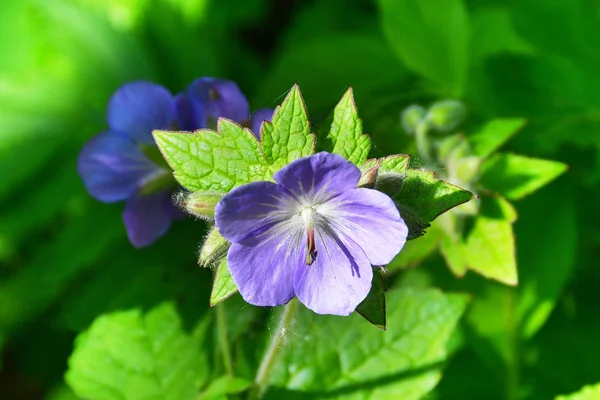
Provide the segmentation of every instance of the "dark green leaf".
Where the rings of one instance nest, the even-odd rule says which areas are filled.
[[[408,169],[403,181],[401,191],[393,198],[400,210],[401,215],[409,227],[409,232],[408,239],[413,239],[423,234],[424,229],[429,228],[429,223],[442,213],[458,205],[466,202],[474,198],[473,193],[443,181],[436,179],[433,173],[420,170]]]
[[[458,97],[462,95],[464,89],[468,65],[469,17],[465,4],[461,0],[436,2],[403,0],[379,0],[383,29],[390,43],[398,56],[409,68],[429,79],[446,90],[446,93]]]
[[[385,279],[379,269],[374,267],[371,290],[365,299],[357,306],[356,311],[368,321],[377,327],[384,330],[386,329],[386,315],[385,294],[386,290]]]

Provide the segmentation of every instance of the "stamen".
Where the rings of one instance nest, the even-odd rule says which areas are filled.
[[[307,249],[306,264],[310,266],[311,265],[316,261],[317,253],[315,242],[314,228],[311,225],[307,230]]]
[[[317,256],[317,252],[315,242],[315,236],[313,220],[314,218],[314,211],[312,207],[305,207],[301,213],[304,223],[307,234],[307,245],[306,264],[310,266],[315,262]]]

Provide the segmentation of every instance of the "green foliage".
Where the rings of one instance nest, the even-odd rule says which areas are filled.
[[[485,276],[510,285],[514,285],[518,283],[514,239],[512,224],[516,219],[516,213],[512,206],[507,201],[500,197],[494,198],[484,198],[484,205],[479,216],[475,220],[472,228],[468,233],[465,242],[466,248],[463,252],[466,257],[466,262],[472,270],[476,271]]]
[[[399,207],[402,216],[409,228],[409,239],[413,239],[423,234],[424,229],[430,226],[429,222],[433,221],[440,214],[458,205],[466,202],[474,198],[474,195],[468,191],[443,181],[436,179],[432,172],[416,170],[408,170],[402,182],[402,188],[398,194],[393,197]]]
[[[78,396],[91,399],[138,399],[142,398],[187,399],[196,399],[199,388],[206,382],[210,367],[201,347],[206,331],[206,323],[201,324],[191,335],[182,331],[180,319],[173,304],[166,303],[158,306],[144,315],[138,310],[122,311],[102,316],[95,321],[87,332],[80,334],[76,341],[74,352],[69,360],[69,369],[66,375],[66,379]]]
[[[194,133],[158,131],[154,131],[155,140],[165,158],[173,170],[176,179],[184,188],[193,192],[211,190],[215,191],[226,192],[237,186],[258,179],[262,179],[267,176],[267,164],[260,150],[259,143],[250,131],[227,119],[220,118],[217,125],[217,132],[202,130]]]
[[[0,202],[0,397],[55,400],[139,398],[156,389],[154,398],[170,398],[245,399],[252,392],[266,351],[274,341],[277,355],[266,370],[267,398],[465,398],[496,399],[577,399],[596,398],[599,360],[598,289],[600,142],[599,15],[594,1],[392,1],[333,0],[308,2],[183,0],[70,1],[4,0],[0,6],[0,126]],[[201,249],[202,269],[196,265],[196,243],[215,233],[203,221],[175,221],[168,234],[148,249],[132,249],[122,223],[123,202],[107,206],[90,198],[75,170],[80,147],[93,135],[107,129],[106,106],[110,95],[124,82],[149,79],[177,93],[199,75],[234,79],[250,100],[250,111],[275,106],[287,95],[274,124],[266,126],[262,143],[238,125],[222,120],[217,133],[158,134],[163,151],[188,151],[188,156],[170,160],[183,187],[219,194],[255,179],[267,179],[289,160],[314,151],[312,129],[319,135],[316,149],[341,153],[372,175],[364,182],[394,197],[411,229],[411,239],[386,270],[387,300],[379,279],[359,312],[388,331],[380,332],[357,315],[346,318],[318,316],[299,309],[282,337],[269,328],[281,312],[248,306],[236,292],[223,260],[227,245]],[[424,157],[402,126],[403,109],[417,104],[417,121],[426,120],[430,106],[447,98],[458,99],[467,109],[466,119],[452,132],[428,131],[431,157]],[[69,371],[71,389],[63,380],[75,336],[80,335],[72,360],[83,360],[87,373]],[[448,292],[467,293],[472,300],[453,335],[466,297]],[[462,205],[473,192],[481,197]],[[108,364],[106,354],[123,363]],[[173,384],[157,387],[164,378]]]
[[[600,398],[600,383],[595,385],[591,385],[583,387],[580,391],[569,395],[558,396],[555,400],[594,400]]]
[[[445,295],[438,291],[430,289],[420,290],[405,288],[389,292],[388,300],[393,306],[390,313],[386,332],[377,331],[364,324],[355,324],[355,317],[341,318],[332,316],[320,317],[306,310],[301,311],[291,327],[288,348],[274,373],[273,382],[274,388],[267,394],[267,398],[314,397],[325,396],[329,398],[392,398],[417,399],[430,390],[441,377],[440,368],[447,357],[447,347],[450,336],[467,303],[467,298],[457,295]]]
[[[483,164],[480,181],[481,185],[501,194],[511,200],[517,200],[529,194],[550,182],[567,170],[567,166],[565,164],[548,160],[538,159],[511,154],[499,154],[492,157]]]
[[[210,305],[213,306],[223,301],[238,291],[237,287],[234,283],[228,268],[227,263],[224,258],[218,265],[216,269],[215,274],[213,286],[211,293],[210,300]]]
[[[433,81],[451,95],[461,96],[464,89],[468,64],[469,17],[465,4],[461,1],[421,2],[413,2],[409,0],[379,0],[382,23],[382,27],[393,49],[406,65],[414,71]]]
[[[386,330],[386,311],[385,294],[386,290],[385,278],[378,268],[374,268],[371,290],[367,296],[363,301],[356,309],[358,313],[371,323],[381,329]]]
[[[524,126],[526,121],[523,119],[496,119],[486,123],[472,134],[469,135],[468,140],[471,146],[474,155],[483,158],[487,158],[498,149]]]
[[[370,136],[362,134],[362,122],[358,116],[358,112],[355,103],[352,89],[349,89],[344,95],[334,110],[330,128],[326,136],[320,139],[319,146],[326,148],[330,148],[332,153],[339,154],[347,159],[357,165],[361,165],[367,160],[371,145]]]
[[[311,134],[306,107],[302,98],[298,86],[294,86],[286,97],[283,103],[275,109],[271,123],[264,123],[260,137],[261,141],[261,148],[268,163],[273,166],[277,170],[296,159],[313,154],[315,149],[315,136]]]

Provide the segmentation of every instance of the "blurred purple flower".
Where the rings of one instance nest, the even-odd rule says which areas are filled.
[[[375,190],[356,187],[361,175],[360,170],[353,164],[338,155],[323,152],[312,156],[299,159],[279,170],[274,176],[276,183],[264,181],[251,183],[234,189],[216,205],[215,220],[218,230],[232,245],[228,253],[227,262],[232,276],[243,298],[251,304],[262,306],[274,306],[287,303],[295,296],[310,309],[321,314],[349,315],[364,299],[370,290],[372,277],[372,265],[384,265],[390,262],[404,245],[408,230],[392,200],[387,195]]]
[[[250,122],[250,126],[252,131],[259,140],[260,138],[260,130],[261,126],[264,121],[271,121],[273,114],[274,110],[267,108],[263,108],[256,111],[252,114]]]
[[[205,128],[210,120],[223,116],[240,123],[248,118],[248,103],[236,84],[230,81],[211,78],[202,78],[195,81],[186,91],[174,98],[168,90],[159,85],[147,82],[134,82],[121,86],[111,98],[108,105],[107,116],[109,129],[92,138],[83,148],[78,159],[78,170],[89,193],[100,201],[107,202],[126,201],[123,218],[130,242],[136,247],[148,246],[169,229],[172,220],[182,217],[183,213],[173,205],[171,198],[177,187],[169,169],[159,153],[151,133],[155,129],[171,129],[192,130]]]

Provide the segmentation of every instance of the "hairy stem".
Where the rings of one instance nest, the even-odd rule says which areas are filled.
[[[265,392],[268,386],[271,371],[279,354],[282,347],[282,342],[285,334],[293,319],[294,314],[298,301],[293,298],[283,309],[279,317],[279,322],[276,330],[272,336],[265,354],[258,369],[253,386],[250,391],[248,398],[250,400],[260,399]]]
[[[216,306],[217,329],[218,341],[221,353],[223,363],[226,374],[230,376],[234,376],[234,372],[232,364],[231,352],[230,351],[229,344],[226,321],[225,306],[223,302]]]

